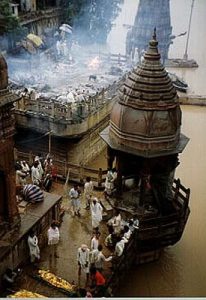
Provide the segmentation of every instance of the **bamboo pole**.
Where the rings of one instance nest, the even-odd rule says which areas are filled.
[[[64,186],[64,190],[66,196],[67,194],[67,190],[69,178],[70,174],[71,168],[68,168],[68,170],[66,180]]]
[[[192,0],[191,9],[189,21],[188,32],[187,36],[186,45],[184,56],[183,58],[186,60],[188,60],[188,52],[187,54],[189,41],[190,31],[191,25],[192,15],[194,4],[194,0]]]

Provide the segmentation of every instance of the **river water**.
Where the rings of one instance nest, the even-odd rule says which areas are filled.
[[[183,118],[182,132],[190,137],[190,141],[185,150],[180,156],[180,164],[176,172],[176,178],[180,178],[183,184],[191,189],[190,206],[191,211],[182,239],[176,245],[166,248],[160,260],[154,263],[140,266],[130,272],[129,278],[125,280],[124,286],[120,288],[119,295],[124,296],[171,297],[185,297],[206,296],[205,274],[206,264],[205,252],[206,246],[205,232],[206,222],[205,214],[206,206],[205,197],[206,197],[204,177],[205,179],[206,163],[205,155],[206,143],[206,136],[204,132],[206,129],[206,107],[182,106]]]
[[[186,81],[189,86],[189,94],[203,95],[206,96],[206,87],[203,81],[206,71],[206,45],[205,41],[206,31],[206,0],[195,0],[192,14],[191,27],[188,46],[188,59],[193,59],[198,62],[199,68],[186,69],[176,68],[172,70],[174,72]],[[125,54],[125,41],[128,27],[124,25],[133,25],[139,2],[139,0],[124,0],[121,12],[114,22],[114,26],[108,36],[107,40],[109,49],[113,53],[120,53]],[[188,27],[191,8],[192,0],[170,0],[171,24],[173,28],[171,33],[176,36],[181,33],[188,31]],[[183,58],[186,46],[187,35],[186,35],[173,39],[173,43],[170,47],[169,58]]]
[[[166,248],[160,260],[156,262],[140,266],[130,272],[120,289],[119,296],[129,297],[140,296],[150,297],[154,296],[159,297],[199,297],[206,296],[205,272],[206,268],[206,233],[205,235],[206,221],[205,215],[206,207],[206,192],[205,187],[206,157],[205,153],[206,145],[206,107],[182,106],[182,132],[190,138],[190,141],[183,153],[180,156],[180,164],[177,169],[176,174],[176,178],[180,178],[183,184],[191,189],[190,207],[191,211],[182,239],[176,245]],[[206,33],[206,0],[195,0],[194,4],[188,50],[188,58],[196,60],[200,68],[190,69],[173,69],[175,73],[182,77],[189,85],[189,93],[199,95],[206,96],[205,76],[206,72],[206,45],[205,41]],[[175,35],[188,30],[189,18],[192,0],[170,0],[171,16],[171,21]],[[185,52],[186,36],[176,38],[170,48],[169,57],[174,58],[182,58]],[[124,12],[126,8],[131,14],[131,24],[133,23],[134,17],[132,10],[139,1],[126,0],[117,22],[119,31],[122,17],[122,23],[130,21],[124,17],[129,15]],[[124,27],[121,42],[120,44],[120,34],[118,36],[121,53],[125,52],[125,29]],[[111,41],[115,41],[115,29],[111,32],[108,40],[112,49],[117,51],[118,50]],[[105,155],[98,158],[96,162],[98,166],[105,165]]]
[[[175,245],[165,249],[159,261],[139,266],[129,272],[131,273],[124,279],[124,285],[120,285],[119,296],[126,297],[142,296],[146,297],[201,297],[206,296],[206,286],[205,281],[206,259],[205,253],[206,245],[205,231],[206,225],[206,217],[205,219],[206,203],[205,177],[206,169],[206,158],[205,154],[206,144],[206,137],[205,133],[206,127],[206,107],[188,106],[182,106],[182,132],[191,139],[184,151],[180,156],[180,164],[176,171],[176,178],[180,178],[183,185],[191,189],[190,204],[191,212],[184,232],[181,240]],[[106,154],[105,152],[93,161],[92,166],[106,168]]]

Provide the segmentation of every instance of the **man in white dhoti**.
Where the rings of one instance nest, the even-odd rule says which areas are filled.
[[[31,263],[35,262],[36,259],[40,260],[40,251],[38,245],[38,239],[36,235],[35,235],[33,231],[31,231],[28,237],[28,243],[30,254],[30,259]]]
[[[16,171],[16,185],[18,185],[22,186],[26,184],[26,178],[27,174],[22,170],[18,169]]]
[[[86,274],[86,285],[87,285],[89,278],[89,257],[90,251],[86,244],[82,244],[80,248],[78,248],[77,257],[78,264],[79,268],[78,272],[79,280],[81,275],[81,270],[83,270]]]
[[[92,239],[91,240],[91,252],[93,250],[97,250],[99,245],[99,241],[100,233],[99,232],[95,232]]]
[[[123,253],[125,246],[125,245],[127,242],[127,240],[121,237],[118,237],[117,244],[116,242],[114,254],[115,255],[118,257],[120,257]]]
[[[35,161],[31,169],[31,176],[32,182],[34,185],[38,185],[39,186],[41,182],[41,173],[40,175],[38,167],[39,163],[38,161]]]
[[[108,170],[105,181],[105,196],[111,196],[112,192],[114,188],[114,180],[117,179],[113,177],[113,173],[112,170]],[[116,176],[116,173],[115,174]]]
[[[50,253],[51,259],[54,255],[55,258],[58,258],[57,251],[57,245],[59,242],[60,235],[59,230],[55,223],[56,222],[53,222],[48,230],[48,245],[50,246],[51,250],[51,255]]]
[[[92,182],[90,177],[87,177],[86,180],[86,182],[84,186],[84,194],[86,205],[86,209],[89,209],[92,195],[93,191],[93,182]]]
[[[41,181],[44,173],[44,171],[42,165],[41,159],[37,159],[39,160],[34,160],[38,162],[37,168],[39,173],[40,179]]]
[[[60,40],[57,40],[56,45],[56,49],[58,57],[59,56],[61,55],[61,49]]]
[[[105,198],[109,197],[110,196],[115,192],[116,188],[117,177],[117,173],[115,168],[111,169],[113,170],[108,170],[107,175],[105,181],[105,191],[104,189]]]
[[[92,222],[92,226],[94,229],[97,228],[102,220],[103,207],[101,205],[98,201],[97,197],[93,198],[93,200],[91,204],[91,212]]]
[[[69,195],[71,199],[71,205],[73,210],[73,214],[74,216],[76,215],[80,217],[81,216],[80,213],[80,205],[81,205],[80,201],[80,197],[81,193],[79,188],[78,185],[74,184],[73,189],[72,187],[70,191],[69,190]]]
[[[114,217],[113,217],[109,220],[107,224],[112,226],[114,230],[114,233],[118,235],[119,235],[122,228],[122,220],[120,212],[117,210],[115,210],[115,214]]]

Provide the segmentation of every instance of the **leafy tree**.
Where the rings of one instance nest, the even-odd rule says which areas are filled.
[[[124,0],[70,0],[64,0],[63,3],[66,13],[66,21],[74,27],[74,32],[76,32],[80,42],[85,43],[95,43],[93,42],[101,43],[105,43],[108,35],[112,27],[112,21],[116,18],[120,11],[120,5]]]
[[[10,6],[9,1],[10,0],[1,0],[0,3],[0,11],[1,13],[4,17],[4,19],[6,27],[6,31],[9,32],[13,30],[18,27],[19,27],[19,23],[18,19],[14,16],[12,15]]]
[[[12,15],[11,9],[10,6],[10,1],[8,0],[0,0],[0,10],[1,14],[4,18],[5,28],[5,33],[7,33],[8,34],[9,48],[13,48],[14,47],[16,42],[22,39],[27,33],[26,28],[24,28],[21,26],[19,21],[17,17]]]

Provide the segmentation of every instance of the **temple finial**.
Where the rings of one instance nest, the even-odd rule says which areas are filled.
[[[154,27],[153,39],[156,40],[156,27]]]
[[[160,55],[158,51],[158,42],[156,38],[156,27],[154,27],[154,30],[152,38],[149,43],[149,45],[148,49],[144,55],[144,58],[147,59],[159,60],[160,59]]]

